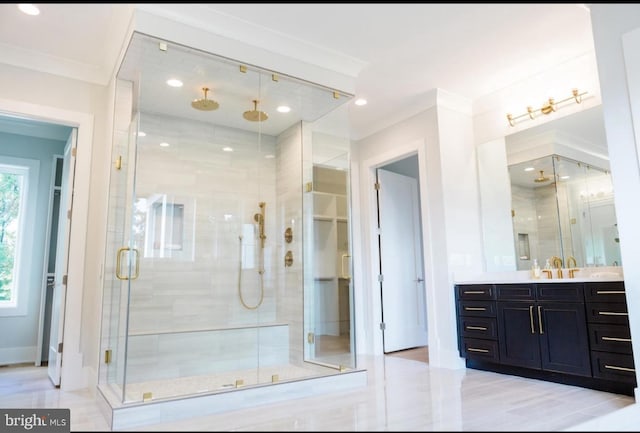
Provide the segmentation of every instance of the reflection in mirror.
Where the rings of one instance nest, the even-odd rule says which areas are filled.
[[[560,257],[563,268],[591,266],[614,266],[621,265],[619,244],[611,178],[608,168],[601,111],[600,106],[509,136],[506,140],[509,175],[511,183],[512,218],[517,270],[530,269],[535,259],[543,267],[547,259]]]

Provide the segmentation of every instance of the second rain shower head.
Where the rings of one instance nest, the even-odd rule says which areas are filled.
[[[253,100],[254,106],[254,110],[244,111],[243,116],[246,120],[255,122],[258,121],[263,121],[268,119],[268,117],[267,113],[258,110],[257,107],[259,101],[257,100]]]
[[[211,111],[216,110],[219,106],[218,102],[207,98],[207,94],[210,89],[204,86],[202,89],[204,93],[204,98],[192,101],[191,106],[195,109],[203,111]]]

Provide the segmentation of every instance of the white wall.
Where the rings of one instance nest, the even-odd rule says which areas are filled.
[[[634,265],[640,260],[640,225],[640,206],[638,206],[638,191],[640,191],[640,172],[638,156],[638,143],[634,131],[640,130],[640,119],[632,114],[640,111],[640,95],[632,94],[629,90],[640,84],[640,79],[637,74],[629,74],[640,66],[640,41],[631,34],[626,36],[627,49],[623,50],[623,39],[628,32],[640,28],[640,4],[592,4],[590,8],[602,97],[604,118],[611,165],[611,171],[615,194],[615,203],[620,239],[622,262],[626,264],[624,271],[633,350],[636,367],[640,364],[640,267]],[[640,369],[636,368],[637,379],[640,384]],[[640,397],[636,387],[636,401]]]
[[[354,241],[358,246],[356,269],[361,268],[362,275],[355,274],[355,286],[358,353],[382,353],[381,332],[379,328],[381,308],[376,266],[378,255],[373,218],[375,214],[375,197],[373,189],[374,169],[416,152],[419,160],[422,222],[424,232],[425,269],[430,365],[446,367],[459,367],[463,365],[458,353],[453,284],[456,274],[479,273],[483,268],[483,258],[475,149],[473,138],[470,105],[468,101],[439,89],[435,89],[428,95],[434,107],[356,143],[352,159],[357,166],[351,172],[359,177],[353,179],[359,201],[354,203],[354,217],[359,214],[360,232],[354,232]]]

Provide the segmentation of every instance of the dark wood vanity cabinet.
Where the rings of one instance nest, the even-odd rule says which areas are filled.
[[[591,368],[582,284],[570,283],[566,285],[562,283],[557,284],[547,283],[543,285],[530,284],[520,285],[496,285],[497,299],[500,362],[504,364],[591,377]]]
[[[459,350],[468,367],[519,375],[632,395],[636,382],[623,282],[546,282],[542,283],[458,284],[455,288]]]

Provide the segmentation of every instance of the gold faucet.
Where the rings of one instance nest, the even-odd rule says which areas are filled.
[[[549,269],[543,269],[542,272],[546,274],[548,279],[552,279],[552,271]]]
[[[552,266],[557,269],[557,272],[558,278],[563,278],[562,268],[563,264],[563,262],[561,258],[557,256],[552,256],[551,258]]]
[[[569,256],[566,262],[569,269],[569,278],[574,278],[575,271],[576,272],[580,270],[577,267],[577,262],[574,256]],[[573,266],[569,266],[572,262]]]

